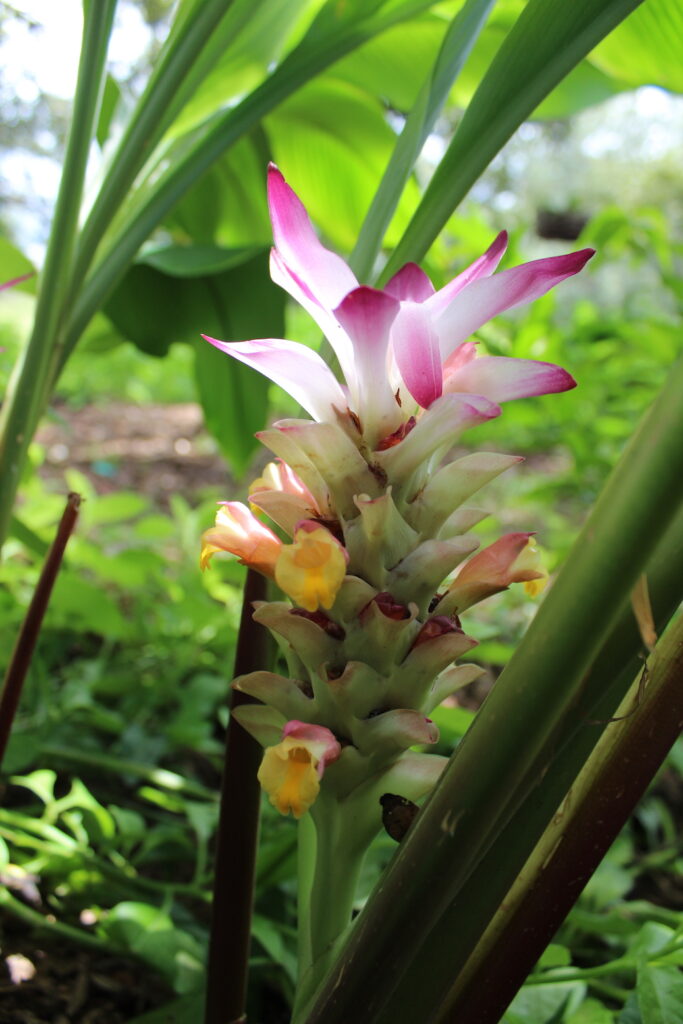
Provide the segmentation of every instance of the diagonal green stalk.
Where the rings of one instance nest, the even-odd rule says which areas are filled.
[[[532,789],[507,826],[501,830],[455,902],[446,908],[422,946],[417,951],[388,1004],[419,1015],[421,1004],[418,1000],[421,980],[429,970],[430,990],[436,1006],[447,996],[455,977],[475,969],[479,961],[472,959],[490,919],[499,913],[508,889],[522,870],[537,838],[548,825],[597,741],[607,728],[619,702],[634,676],[642,667],[642,643],[632,609],[627,604],[584,678],[584,691],[567,726],[567,739],[557,744],[557,753],[545,774]],[[657,629],[661,632],[678,606],[683,594],[683,509],[682,503],[673,521],[663,535],[645,570]]]
[[[450,23],[445,35],[435,64],[422,87],[413,107],[407,118],[364,221],[356,244],[349,260],[350,265],[360,280],[368,279],[388,227],[408,178],[456,79],[483,27],[495,0],[468,0]]]
[[[229,18],[231,31],[236,36],[259,6],[258,0],[207,0],[197,5],[183,23],[181,31],[171,35],[155,66],[115,152],[92,209],[83,225],[70,278],[70,295],[74,300],[99,243],[138,174],[187,96],[188,79],[213,34],[224,18]],[[199,83],[195,74],[191,82],[196,87]]]
[[[683,403],[683,363],[681,359],[671,372],[665,388],[633,438],[576,543],[566,565],[500,680],[485,704],[351,934],[335,969],[329,974],[308,1020],[309,1024],[338,1024],[351,1018],[354,1006],[364,1006],[367,1024],[382,1019],[383,1008],[408,965],[415,947],[423,942],[443,912],[465,888],[482,857],[553,760],[555,746],[584,690],[585,676],[607,633],[614,625],[659,536],[683,502]],[[372,966],[381,958],[383,969],[379,976]]]
[[[72,747],[67,747],[56,744],[45,744],[40,747],[40,756],[43,761],[60,768],[63,760],[69,765],[77,765],[95,772],[99,770],[103,775],[120,777],[128,776],[141,779],[169,792],[208,801],[216,801],[216,795],[214,791],[175,772],[152,765],[89,750],[85,751]]]
[[[616,711],[614,722],[609,724],[509,893],[474,955],[472,968],[458,979],[439,1013],[439,1024],[455,1021],[496,1024],[626,821],[683,729],[683,615],[679,615],[657,646]]]
[[[83,41],[74,102],[73,121],[67,144],[61,181],[41,279],[33,329],[27,345],[13,372],[0,417],[0,547],[6,536],[12,513],[12,507],[27,449],[43,405],[43,396],[48,383],[51,348],[56,334],[68,284],[68,277],[74,246],[89,150],[94,134],[104,76],[107,48],[117,0],[102,0],[85,6]]]
[[[636,0],[529,0],[497,54],[470,103],[446,153],[440,162],[414,216],[381,275],[382,284],[407,260],[422,259],[456,207],[512,134],[555,86],[593,47],[643,1]]]

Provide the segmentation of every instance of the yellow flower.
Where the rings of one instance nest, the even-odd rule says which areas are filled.
[[[283,545],[275,566],[275,579],[280,588],[293,599],[295,603],[312,612],[321,607],[327,609],[331,608],[345,576],[348,557],[346,550],[326,528],[312,521],[303,521],[297,525],[292,545]]]
[[[202,570],[206,568],[213,554],[221,550],[237,555],[243,563],[272,578],[276,561],[282,545],[278,537],[254,516],[245,505],[239,502],[225,502],[217,513],[214,527],[203,533],[200,560]]]
[[[297,819],[307,812],[317,797],[320,789],[320,780],[327,764],[338,758],[342,748],[331,731],[325,727],[312,725],[294,720],[287,723],[284,728],[282,741],[275,746],[266,748],[258,774],[259,782],[269,797],[271,804],[281,813],[285,815],[291,811]]]
[[[513,572],[518,573],[533,572],[539,574],[534,578],[525,580],[523,585],[526,593],[532,597],[538,596],[545,588],[548,582],[549,576],[542,563],[542,558],[540,550],[535,542],[534,537],[530,536],[525,547],[518,556],[513,565]]]

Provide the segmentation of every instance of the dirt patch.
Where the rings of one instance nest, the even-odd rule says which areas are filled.
[[[61,484],[65,468],[74,468],[85,474],[92,482],[98,493],[126,490],[133,490],[151,497],[161,508],[166,507],[171,494],[180,493],[190,499],[209,487],[228,490],[229,478],[225,462],[218,452],[215,443],[204,428],[201,407],[194,403],[166,405],[137,405],[129,403],[111,403],[75,409],[64,405],[55,406],[35,437],[45,450],[45,458],[40,471],[44,479]]]
[[[41,943],[38,948],[8,931],[3,937],[2,956],[0,960],[0,1024],[125,1024],[140,1014],[171,1001],[174,997],[172,991],[144,964],[119,957],[85,950],[65,944]]]

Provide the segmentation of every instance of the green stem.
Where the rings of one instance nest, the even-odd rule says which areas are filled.
[[[103,82],[107,48],[117,0],[101,0],[86,5],[82,49],[75,95],[72,125],[67,144],[61,182],[42,275],[33,328],[29,341],[13,371],[0,419],[0,547],[4,542],[10,523],[13,504],[26,452],[44,405],[44,397],[49,378],[51,356],[63,310],[89,151],[93,136]]]
[[[593,981],[589,983],[589,988],[598,994],[607,997],[623,1004],[626,1003],[632,991],[603,981]]]
[[[215,792],[172,771],[139,762],[118,758],[110,755],[64,747],[59,745],[47,744],[41,748],[41,756],[49,761],[65,761],[82,766],[97,769],[110,774],[114,773],[118,776],[128,775],[142,779],[170,792],[214,802],[216,798]]]
[[[350,925],[360,872],[366,849],[357,843],[352,812],[335,798],[321,794],[314,805],[310,816],[314,824],[315,862],[311,879],[310,860],[306,867],[305,877],[299,879],[307,885],[309,892],[300,906],[305,915],[299,917],[299,927],[307,937],[300,946],[300,971],[292,1020],[296,1024],[306,1019],[305,1015],[308,1005],[320,982],[334,962],[339,945]],[[307,861],[310,856],[310,846],[306,853]]]
[[[117,947],[97,936],[61,923],[34,910],[14,897],[4,888],[0,888],[0,907],[5,911],[37,931],[103,952],[119,951]]]
[[[305,814],[298,824],[298,857],[297,870],[298,892],[298,976],[301,980],[312,964],[311,925],[310,917],[311,899],[311,892],[315,869],[316,847],[316,829],[310,814]]]
[[[352,825],[337,802],[325,801],[322,807],[313,810],[317,838],[315,872],[311,889],[310,920],[312,959],[313,965],[331,949],[350,923],[359,874],[365,851],[352,848],[347,837]]]
[[[637,969],[637,963],[626,958],[621,958],[605,964],[589,968],[573,969],[564,969],[554,972],[544,972],[532,975],[525,982],[525,986],[532,986],[556,983],[559,984],[572,981],[586,981],[607,976],[612,974],[629,972],[634,974]]]

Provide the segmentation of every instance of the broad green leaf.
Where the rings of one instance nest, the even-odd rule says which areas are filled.
[[[204,49],[191,73],[190,82],[184,83],[183,91],[187,93],[200,74],[210,68],[200,85],[194,87],[189,101],[169,129],[168,138],[176,138],[193,129],[223,107],[256,87],[268,73],[268,69],[282,58],[295,29],[312,5],[310,0],[262,0],[257,5],[251,0],[241,0],[233,6],[243,8],[249,16],[236,18],[237,11],[233,10],[231,18],[225,17]],[[235,23],[244,22],[239,32],[235,33]]]
[[[683,50],[683,8],[678,0],[648,0],[594,50],[589,58],[598,68],[633,87],[649,84],[656,85],[675,92],[683,92],[683,62],[680,57]]]
[[[638,970],[636,992],[638,1006],[643,1024],[672,1024],[683,1019],[683,973],[676,967],[651,967],[643,964]]]
[[[557,0],[530,0],[497,53],[467,110],[444,157],[438,167],[415,215],[383,273],[384,281],[408,259],[421,259],[453,211],[485,168],[515,130],[568,72],[617,24],[639,4],[640,0],[578,0],[570,4]]]
[[[538,962],[538,967],[542,968],[561,967],[565,967],[571,965],[571,952],[567,947],[554,943],[550,943],[544,952]]]
[[[130,633],[130,626],[122,614],[116,602],[102,587],[80,577],[76,578],[68,573],[62,572],[57,579],[52,595],[45,622],[47,627],[89,631],[109,639],[122,639]]]
[[[237,473],[243,472],[257,443],[252,434],[265,425],[268,389],[268,381],[260,374],[237,362],[207,343],[199,340],[195,343],[197,384],[208,427],[217,439],[224,453]],[[211,290],[214,317],[207,316],[202,333],[213,334],[223,340],[240,340],[262,337],[283,337],[285,293],[272,284],[267,273],[267,255],[261,255],[215,279]],[[213,323],[221,332],[214,333]]]
[[[407,113],[411,110],[417,95],[437,56],[448,22],[441,11],[438,15],[431,12],[395,27],[373,38],[359,49],[335,64],[333,71],[335,76],[363,89],[372,95],[381,98],[393,109]]]
[[[112,295],[105,307],[105,312],[123,337],[133,342],[143,351],[151,355],[165,356],[174,341],[188,341],[198,326],[194,318],[194,308],[189,305],[186,289],[175,287],[168,278],[147,265],[134,265]]]
[[[525,986],[515,997],[503,1019],[503,1024],[557,1024],[564,1019],[565,1014],[578,1007],[586,992],[586,984],[579,982],[558,982],[550,984],[536,984]]]
[[[196,245],[190,244],[168,246],[147,250],[142,253],[138,262],[152,267],[171,277],[202,277],[219,273],[234,268],[263,252],[263,246],[255,246],[232,249],[227,249],[213,245]]]
[[[674,935],[673,929],[655,921],[647,921],[639,930],[632,941],[628,945],[626,954],[634,959],[644,960],[650,959],[661,949],[670,943]]]
[[[617,1024],[644,1024],[643,1019],[639,1011],[636,994],[632,993],[626,1003],[617,1020]]]
[[[204,334],[223,340],[242,340],[257,337],[281,337],[284,333],[284,292],[270,283],[267,266],[268,254],[262,249],[220,250],[214,246],[209,249],[191,247],[187,253],[180,247],[151,255],[156,267],[144,262],[133,266],[109,302],[106,310],[119,331],[143,350],[153,355],[163,355],[174,341],[193,344],[195,352],[196,385],[208,428],[214,435],[237,473],[243,472],[256,445],[253,433],[264,426],[267,406],[268,380],[219,351],[199,337]],[[202,264],[230,266],[226,271],[198,276]],[[176,277],[184,262],[194,276]],[[158,265],[173,266],[174,276],[157,270]]]
[[[440,730],[440,741],[452,746],[464,735],[474,719],[475,713],[469,709],[457,706],[440,705],[429,715]]]
[[[135,518],[149,509],[150,503],[148,499],[134,492],[120,492],[98,496],[89,509],[89,525],[93,526],[124,521]]]
[[[581,1005],[577,1011],[567,1018],[566,1024],[613,1024],[615,1018],[614,1013],[603,1004],[594,999],[587,999]]]
[[[31,261],[13,244],[6,237],[0,237],[0,284],[35,271]],[[32,277],[14,286],[19,291],[35,294],[36,290],[36,278]],[[3,292],[0,301],[4,301],[7,292]]]
[[[187,192],[165,220],[165,224],[177,242],[191,242],[197,245],[244,249],[256,245],[271,246],[272,236],[266,201],[266,168],[268,157],[263,154],[252,138],[244,138],[212,165]]]
[[[381,104],[356,87],[325,76],[299,90],[264,121],[274,158],[297,193],[303,196],[311,217],[335,247],[348,251],[352,248],[375,188],[395,141],[395,135],[386,121]]]

